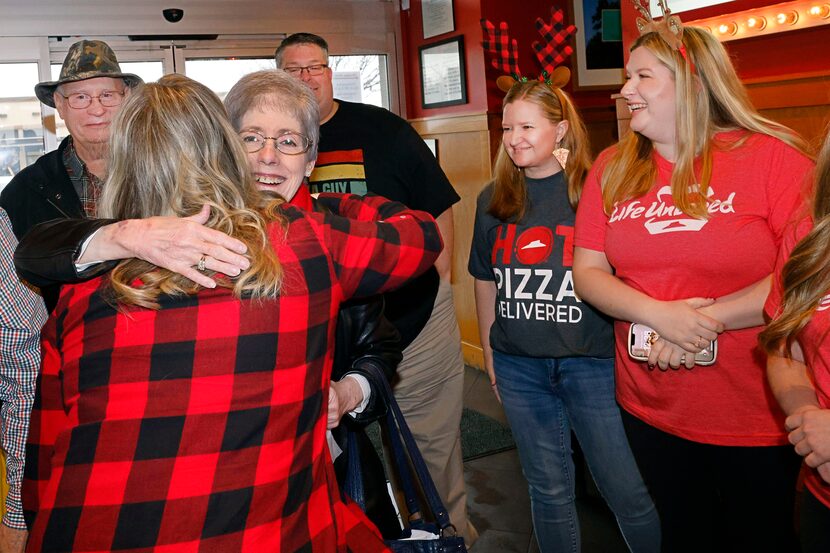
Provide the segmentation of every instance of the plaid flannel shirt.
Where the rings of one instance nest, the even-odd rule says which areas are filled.
[[[97,210],[97,203],[102,190],[103,180],[99,178],[88,170],[87,166],[78,155],[71,137],[69,143],[63,154],[63,163],[72,184],[76,192],[87,217],[95,217]]]
[[[159,311],[132,308],[119,313],[101,298],[102,278],[64,288],[58,305],[43,331],[44,366],[30,433],[24,499],[27,516],[34,515],[29,542],[31,550],[195,552],[200,551],[351,551],[368,553],[387,550],[375,530],[356,506],[340,495],[326,445],[325,430],[335,322],[341,300],[395,288],[433,264],[441,248],[440,237],[432,217],[378,197],[328,196],[320,199],[333,207],[333,211],[362,221],[384,219],[383,223],[363,222],[284,207],[289,227],[271,226],[271,239],[284,269],[283,292],[274,300],[235,300],[226,289],[203,290],[191,297],[164,297]]]
[[[7,213],[0,208],[0,394],[2,429],[1,444],[6,456],[9,491],[5,501],[6,510],[2,523],[14,529],[25,529],[21,499],[21,488],[25,455],[25,446],[29,423],[29,417],[35,394],[35,383],[41,360],[39,341],[40,330],[46,320],[47,315],[43,300],[31,290],[21,283],[14,269],[13,254],[17,244]]]

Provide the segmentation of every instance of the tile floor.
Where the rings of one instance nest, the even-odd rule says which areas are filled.
[[[533,536],[527,485],[522,475],[516,449],[469,461],[464,465],[470,517],[480,533],[480,537],[471,553],[538,553],[538,547]],[[620,535],[613,517],[601,498],[589,489],[593,487],[590,481],[583,491],[578,493],[577,505],[581,524],[583,553],[626,553],[627,549]],[[468,367],[465,376],[464,405],[506,424],[506,419],[500,405],[492,395],[486,375],[478,370]]]

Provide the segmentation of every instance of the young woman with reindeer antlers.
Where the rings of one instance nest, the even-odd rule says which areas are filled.
[[[496,82],[507,94],[503,100],[502,141],[494,167],[495,180],[486,186],[478,198],[469,269],[474,278],[478,319],[487,370],[495,393],[501,400],[517,444],[524,475],[528,481],[535,537],[543,553],[580,552],[580,531],[575,502],[574,463],[572,458],[571,431],[575,432],[598,487],[614,513],[631,552],[659,552],[660,532],[658,517],[627,442],[614,393],[613,340],[610,321],[574,295],[571,276],[572,240],[575,211],[590,162],[590,148],[584,125],[570,98],[562,89],[571,75],[567,68],[545,64],[542,80],[520,78],[514,60],[506,68],[519,78],[502,77]],[[486,48],[502,42],[495,39],[495,28],[485,20]],[[538,25],[547,35],[553,27],[561,27],[562,11],[555,11],[552,26]],[[572,26],[555,34],[562,41],[574,30]],[[552,48],[538,57],[562,58]],[[506,23],[498,29],[506,37]]]
[[[755,345],[764,322],[762,309],[784,229],[801,200],[802,189],[814,166],[801,139],[788,129],[763,117],[753,108],[723,46],[706,30],[684,26],[661,1],[664,18],[653,21],[646,2],[635,4],[644,18],[637,21],[642,35],[633,44],[626,68],[628,79],[621,91],[631,112],[631,131],[620,143],[601,153],[588,176],[577,216],[574,265],[576,292],[584,299],[616,319],[617,396],[631,447],[660,514],[664,551],[671,553],[737,551],[783,553],[797,550],[792,517],[798,458],[787,444],[783,415],[764,378],[765,358]],[[627,352],[633,322],[650,328],[655,340],[643,362]],[[711,359],[713,340],[717,340],[717,359]]]

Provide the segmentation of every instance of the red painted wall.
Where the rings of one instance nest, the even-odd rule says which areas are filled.
[[[465,113],[479,113],[485,111],[487,103],[485,81],[483,52],[480,27],[481,9],[479,0],[453,0],[455,31],[427,39],[423,38],[421,0],[411,0],[409,9],[401,12],[402,41],[404,54],[407,96],[406,109],[407,118],[411,119]],[[427,109],[422,108],[420,80],[419,47],[455,37],[460,35],[464,37],[467,104]]]
[[[483,52],[479,20],[484,17],[497,25],[501,20],[508,23],[511,35],[518,40],[520,66],[525,74],[535,74],[540,70],[530,44],[539,38],[534,26],[535,17],[549,18],[550,8],[554,3],[566,11],[566,20],[572,21],[571,0],[454,0],[455,32],[423,40],[420,0],[410,0],[411,9],[401,12],[401,21],[407,94],[407,118],[419,118],[485,111],[499,112],[502,95],[493,82],[501,73],[490,65],[490,55]],[[830,70],[830,57],[826,52],[826,44],[830,43],[830,25],[781,33],[761,37],[727,42],[727,47],[742,79],[766,76]],[[468,104],[423,110],[421,103],[418,47],[459,35],[464,35],[467,94]],[[768,0],[736,0],[728,3],[682,13],[681,19],[688,21],[780,3]],[[571,92],[578,107],[611,106],[610,94],[617,90],[583,91],[573,92],[570,84],[566,89]],[[627,46],[636,38],[635,11],[629,0],[622,0],[623,41]]]
[[[565,13],[565,22],[572,22],[574,18],[570,1],[561,0],[555,3],[548,0],[526,0],[521,3],[521,9],[517,9],[515,4],[501,0],[481,0],[483,16],[497,26],[502,20],[508,23],[510,35],[518,40],[519,65],[525,75],[538,75],[541,69],[531,45],[541,39],[535,27],[535,18],[540,17],[548,23],[551,19],[550,10],[552,6],[560,7]],[[570,82],[564,89],[573,96],[578,107],[611,106],[610,94],[617,91],[613,89],[574,92]],[[497,89],[494,82],[502,73],[490,65],[490,56],[486,63],[488,90],[488,108],[492,111],[501,112],[501,100],[504,94]],[[571,67],[572,60],[568,58],[563,65]],[[576,46],[572,36],[570,44]]]
[[[502,73],[490,65],[491,55],[483,51],[480,18],[489,19],[496,27],[502,20],[508,23],[510,35],[518,41],[519,65],[525,75],[538,75],[541,69],[530,44],[540,39],[534,25],[537,16],[549,21],[551,5],[557,5],[565,11],[567,21],[573,21],[570,5],[571,0],[561,0],[555,3],[548,0],[522,0],[518,2],[505,0],[454,0],[455,32],[423,40],[420,0],[411,0],[410,9],[401,12],[401,22],[405,67],[407,98],[407,118],[418,118],[484,111],[500,112],[503,93],[496,88],[495,81]],[[460,34],[464,36],[468,103],[463,105],[429,109],[423,109],[421,105],[419,57],[418,47]],[[581,91],[573,95],[578,107],[611,106],[610,95],[617,90],[609,89],[596,91]],[[565,89],[572,94],[572,84]],[[570,59],[564,64],[570,66]]]

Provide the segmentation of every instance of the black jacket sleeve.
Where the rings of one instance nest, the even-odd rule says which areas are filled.
[[[44,287],[58,284],[84,281],[109,271],[116,265],[118,261],[110,261],[97,264],[80,273],[76,271],[75,262],[84,241],[98,229],[116,221],[105,219],[58,219],[34,225],[22,238],[15,252],[14,261],[18,272],[23,279],[35,286]]]
[[[402,353],[398,331],[383,315],[384,303],[382,295],[371,298],[352,300],[341,305],[337,323],[332,380],[338,381],[348,373],[356,373],[366,377],[372,391],[369,402],[365,410],[354,418],[354,422],[369,423],[385,414],[387,406],[381,397],[381,385],[376,380],[375,375],[366,369],[367,365],[373,365],[381,369],[386,378],[391,381],[402,358]],[[343,417],[346,422],[353,417]]]

